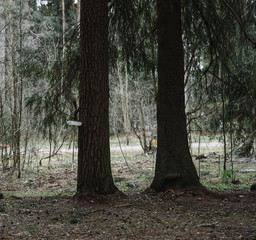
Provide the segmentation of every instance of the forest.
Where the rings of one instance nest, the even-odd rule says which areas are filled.
[[[256,107],[256,0],[128,0],[0,0],[0,213],[0,239],[213,239],[256,239]]]

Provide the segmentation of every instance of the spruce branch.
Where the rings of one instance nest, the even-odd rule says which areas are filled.
[[[246,31],[246,30],[241,20],[238,15],[232,7],[228,4],[226,0],[222,0],[222,1],[225,5],[231,12],[235,18],[241,28],[241,29],[243,32],[245,36],[254,46],[256,49],[256,42],[253,40],[252,39],[248,34]]]

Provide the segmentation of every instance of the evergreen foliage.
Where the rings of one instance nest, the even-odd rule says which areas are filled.
[[[67,120],[73,119],[77,109],[79,69],[80,65],[78,7],[73,0],[65,0],[66,29],[63,35],[62,9],[61,0],[47,1],[38,6],[36,0],[13,0],[13,3],[6,1],[0,1],[1,21],[1,36],[0,87],[0,128],[1,144],[11,145],[10,155],[16,154],[17,141],[27,143],[35,134],[48,139],[50,129],[60,133],[60,138],[67,135],[70,131],[65,124]],[[222,1],[182,0],[181,5],[184,53],[185,57],[185,90],[188,131],[201,132],[218,135],[222,141],[233,142],[233,149],[227,149],[227,152],[235,152],[241,156],[250,156],[253,152],[253,144],[255,140],[256,63],[255,54],[255,47],[249,39],[256,40],[255,22],[256,2],[252,0],[245,1],[233,0],[227,1],[239,19],[235,18],[231,10]],[[150,0],[109,0],[108,4],[109,16],[110,88],[110,131],[116,134],[127,134],[136,133],[144,149],[149,149],[151,137],[156,134],[156,110],[158,95],[157,70],[156,1]],[[22,149],[27,144],[22,144]]]

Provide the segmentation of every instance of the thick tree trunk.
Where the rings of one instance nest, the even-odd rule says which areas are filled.
[[[155,177],[150,187],[158,191],[164,191],[169,188],[191,186],[201,186],[189,152],[186,128],[185,106],[184,95],[184,60],[182,40],[180,0],[157,0],[158,22],[158,75],[159,79],[158,98],[157,116],[158,128],[158,143],[156,164]]]
[[[114,185],[111,171],[110,160],[109,131],[109,107],[108,52],[108,16],[107,1],[97,0],[88,0],[86,1],[81,1],[81,70],[80,82],[79,118],[83,125],[79,127],[78,140],[78,174],[77,195],[95,194],[109,194],[114,192],[118,189]]]

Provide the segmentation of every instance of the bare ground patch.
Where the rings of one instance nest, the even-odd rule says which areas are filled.
[[[247,192],[233,193],[228,193],[224,196],[218,197],[206,194],[196,190],[178,190],[178,189],[161,194],[130,192],[125,196],[118,194],[106,197],[90,197],[81,201],[76,200],[72,197],[22,197],[20,198],[9,196],[0,201],[0,239],[256,239],[256,220],[255,195]]]
[[[249,191],[250,184],[256,180],[255,171],[255,161],[251,159],[234,159],[234,171],[239,184],[233,184],[230,179],[224,183],[221,175],[222,161],[221,156],[209,156],[199,161],[195,159],[195,164],[201,175],[201,181],[212,188],[223,189],[227,187],[230,191],[223,191],[216,195],[202,192],[197,189],[178,189],[157,194],[150,192],[141,192],[150,185],[154,174],[155,154],[144,155],[141,150],[135,152],[130,150],[124,151],[124,157],[118,149],[112,149],[112,161],[113,177],[118,188],[124,192],[125,196],[121,194],[105,197],[89,197],[81,201],[73,198],[76,188],[76,164],[71,165],[71,155],[63,152],[53,158],[50,170],[46,160],[41,167],[36,164],[27,167],[19,180],[10,170],[4,173],[0,172],[0,188],[5,198],[0,200],[0,239],[110,239],[217,239],[256,239],[256,195]]]

